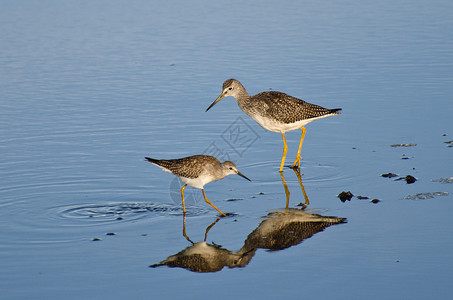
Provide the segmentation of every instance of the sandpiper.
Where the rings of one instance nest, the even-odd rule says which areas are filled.
[[[285,132],[291,131],[300,128],[302,132],[301,138],[296,158],[292,168],[300,168],[300,153],[306,130],[304,126],[308,123],[326,117],[340,114],[341,108],[331,109],[327,109],[317,105],[309,103],[281,92],[273,91],[269,91],[250,96],[240,82],[235,79],[228,79],[223,84],[223,90],[219,97],[205,110],[207,111],[223,98],[229,96],[233,96],[236,100],[240,108],[260,125],[267,130],[281,133],[283,138],[284,148],[279,172],[282,172],[287,150]]]
[[[161,160],[145,157],[146,160],[161,168],[166,172],[173,174],[179,177],[185,184],[181,189],[181,194],[183,207],[183,211],[185,214],[184,190],[188,184],[189,185],[202,190],[205,201],[215,209],[223,216],[227,216],[207,199],[204,189],[204,185],[212,181],[219,180],[231,174],[236,174],[250,181],[251,180],[239,172],[235,164],[229,160],[222,163],[215,157],[206,155],[196,155],[178,159]]]

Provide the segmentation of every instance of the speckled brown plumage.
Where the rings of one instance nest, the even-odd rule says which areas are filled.
[[[223,84],[223,91],[231,91],[231,95],[235,97],[241,109],[246,113],[253,118],[256,114],[270,118],[275,120],[275,121],[287,124],[309,119],[314,118],[318,118],[324,116],[335,115],[340,114],[341,108],[332,109],[328,109],[305,101],[277,91],[270,91],[262,92],[252,96],[248,95],[247,91],[239,81],[235,79],[228,79]]]
[[[269,92],[264,92],[251,96],[249,100],[239,104],[242,110],[248,114],[261,113],[282,123],[293,123],[302,120],[337,114],[340,109],[329,109],[304,101],[281,92],[273,91],[267,91]]]
[[[150,267],[157,267],[165,265],[169,267],[178,267],[187,269],[196,272],[215,272],[220,270],[227,266],[231,268],[244,266],[239,264],[241,256],[218,246],[208,244],[204,242],[199,242],[183,250],[176,254],[169,257],[165,260],[157,264],[150,265]]]
[[[195,155],[178,159],[162,160],[154,159],[146,156],[145,159],[153,164],[158,166],[168,173],[171,173],[179,177],[185,184],[181,189],[181,194],[183,207],[183,211],[185,214],[184,190],[188,184],[189,185],[202,190],[205,201],[220,213],[222,216],[227,216],[208,200],[204,191],[204,185],[215,180],[219,180],[231,174],[236,174],[250,181],[247,177],[238,171],[236,166],[232,161],[227,161],[220,163],[218,159],[214,157],[206,155]]]
[[[304,101],[281,92],[273,91],[262,92],[252,96],[249,95],[243,85],[237,79],[228,79],[223,84],[222,92],[210,106],[205,110],[208,111],[223,98],[231,96],[235,98],[241,110],[251,117],[261,126],[265,129],[274,132],[278,132],[282,134],[284,146],[282,158],[279,171],[282,172],[286,156],[287,149],[285,133],[297,129],[301,129],[302,133],[296,158],[292,168],[300,169],[300,162],[301,158],[300,153],[305,134],[305,125],[311,122],[322,118],[340,114],[341,108],[329,109]]]
[[[253,249],[261,248],[271,250],[281,250],[298,244],[330,226],[346,222],[346,218],[341,218],[330,216],[323,216],[316,214],[311,214],[298,209],[290,208],[290,209],[269,214],[267,219],[264,220],[253,232],[249,234],[244,244],[243,251]]]
[[[206,168],[210,165],[218,166],[220,169],[220,163],[218,159],[214,157],[206,155],[196,155],[177,159],[161,160],[145,157],[148,161],[159,166],[164,168],[168,170],[175,175],[182,177],[191,178],[196,178],[201,175]]]

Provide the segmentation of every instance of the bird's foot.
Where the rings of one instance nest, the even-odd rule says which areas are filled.
[[[295,161],[291,167],[292,168],[296,170],[300,170],[300,160],[303,159],[299,156],[297,156]]]

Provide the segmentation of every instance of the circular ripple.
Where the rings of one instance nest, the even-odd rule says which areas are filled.
[[[76,221],[79,226],[81,222],[86,222],[87,227],[95,224],[103,224],[111,222],[125,221],[128,222],[150,217],[174,215],[183,215],[182,207],[170,204],[158,203],[160,204],[135,202],[135,203],[124,202],[120,203],[94,204],[87,204],[78,206],[58,207],[57,216],[62,219]],[[207,211],[199,208],[187,208],[186,215],[191,216],[203,214]]]
[[[336,165],[327,163],[318,163],[312,160],[303,160],[300,172],[303,183],[308,183],[319,186],[343,185],[349,182],[354,181],[354,177],[344,172]],[[249,170],[260,169],[264,169],[264,166],[278,171],[279,162],[275,161],[268,161],[266,162],[261,162],[248,165]],[[269,173],[258,172],[258,176],[261,176],[261,182],[273,182],[275,181],[280,182],[280,176],[275,176],[276,172],[267,172]],[[297,183],[297,177],[293,173],[289,165],[285,163],[284,174],[285,180],[289,183]],[[359,176],[358,172],[355,176]]]

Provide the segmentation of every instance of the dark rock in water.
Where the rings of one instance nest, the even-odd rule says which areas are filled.
[[[300,202],[300,203],[294,206],[299,207],[301,207],[302,211],[303,210],[308,206],[304,203]]]
[[[381,176],[386,178],[390,178],[398,176],[399,175],[389,172],[391,173],[382,174]]]
[[[92,241],[101,241],[101,239],[99,238],[93,238]]]
[[[434,182],[449,183],[453,183],[453,177],[449,177],[451,178],[443,178],[432,180],[430,180]]]
[[[342,192],[336,197],[340,198],[341,201],[344,202],[347,200],[350,201],[353,196],[353,195],[350,191],[346,192],[344,191]]]
[[[364,200],[369,199],[369,197],[363,196],[355,196],[360,200]]]
[[[406,184],[411,184],[415,182],[416,180],[416,178],[410,175],[407,175],[405,178],[406,182],[408,183]]]
[[[225,200],[227,201],[231,201],[229,202],[236,201],[243,200],[243,198],[231,198],[229,199]]]
[[[419,193],[415,195],[410,195],[405,197],[404,199],[419,200],[426,199],[430,199],[439,196],[447,196],[451,194],[448,192],[435,192],[433,193]]]
[[[390,145],[390,147],[412,147],[418,145],[416,144],[394,144]]]
[[[222,216],[219,217],[226,217],[237,216],[237,214],[235,213],[225,213],[225,216],[222,215]]]
[[[408,184],[411,184],[415,182],[417,179],[414,177],[410,175],[408,175],[404,177],[400,177],[396,179],[395,180],[395,181],[402,180],[406,180],[407,185]]]
[[[380,202],[380,200],[378,199],[372,199],[371,202],[375,204]]]
[[[110,236],[117,235],[115,233],[111,232],[107,233],[106,234],[106,235]]]

